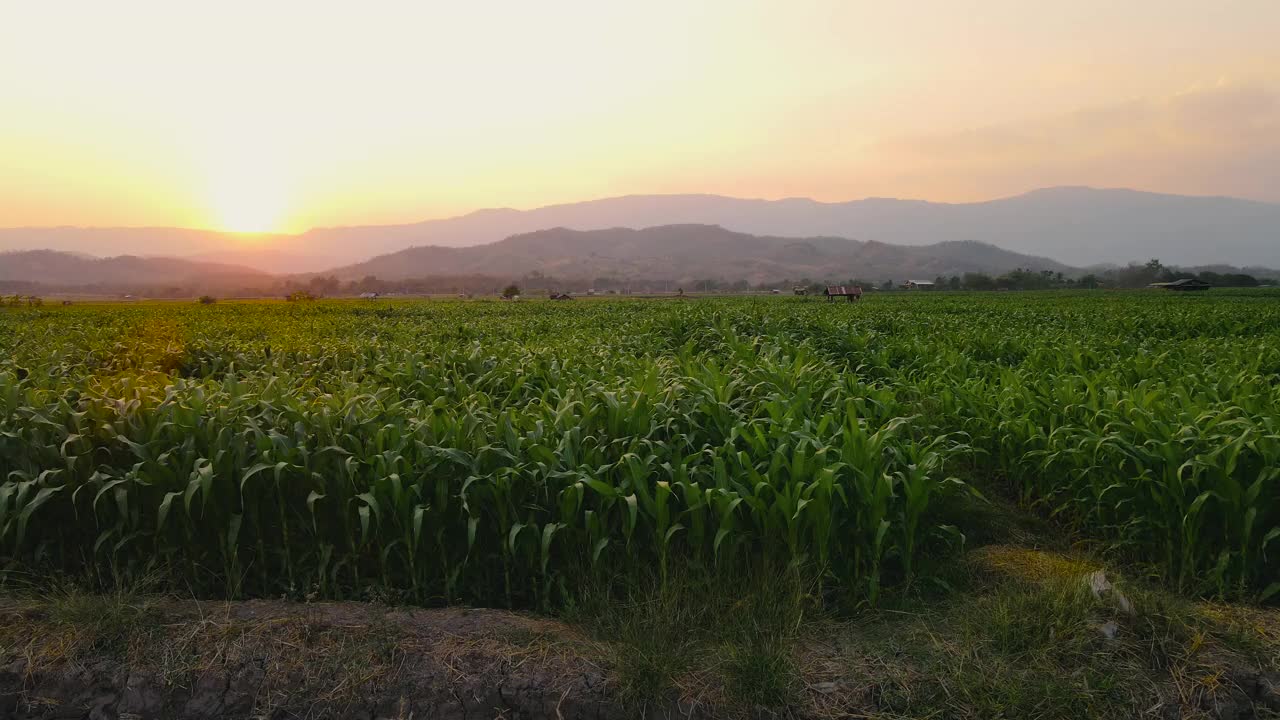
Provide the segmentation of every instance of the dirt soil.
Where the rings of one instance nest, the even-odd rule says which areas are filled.
[[[3,620],[11,630],[19,623],[36,630],[25,643],[8,643],[0,672],[0,718],[86,718],[90,720],[170,718],[438,718],[444,720],[471,718],[582,719],[624,717],[624,710],[612,699],[608,673],[592,661],[592,643],[561,623],[493,610],[447,609],[421,610],[387,609],[357,603],[307,604],[267,601],[214,604],[175,601],[141,609],[140,632],[112,637],[109,630],[91,638],[73,628],[63,634],[46,618],[10,608]]]
[[[1113,600],[1076,610],[1053,604],[1054,594],[1035,591],[1044,576],[1090,577],[1094,568],[1041,552],[996,547],[973,555],[971,562],[996,579],[985,593],[956,594],[944,604],[909,612],[887,609],[849,621],[809,621],[787,650],[794,673],[752,675],[740,662],[736,683],[725,674],[741,650],[705,649],[673,677],[665,697],[628,701],[623,670],[634,672],[635,646],[555,620],[492,609],[414,609],[362,603],[307,603],[282,601],[196,602],[145,596],[60,595],[37,598],[0,596],[0,720],[75,718],[94,720],[273,718],[586,720],[601,718],[896,718],[1077,717],[1071,708],[1080,698],[1096,701],[1119,694],[1133,698],[1117,712],[1085,711],[1078,716],[1239,720],[1280,716],[1280,612],[1197,603],[1192,611],[1202,622],[1176,643],[1149,599],[1138,597],[1136,614]],[[777,677],[792,677],[780,703],[767,707],[744,704],[751,687]],[[1095,681],[1121,685],[1110,696],[1097,693]],[[1069,633],[1036,632],[1046,622]],[[1104,635],[1108,618],[1118,622]]]

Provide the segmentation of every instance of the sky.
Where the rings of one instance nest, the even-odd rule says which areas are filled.
[[[851,0],[698,0],[489,2],[238,2],[0,0],[0,227],[63,225],[174,226],[225,230],[296,232],[310,227],[408,222],[489,207],[530,207],[624,194],[701,192],[761,198],[806,197],[830,201],[876,196],[959,202],[995,198],[1053,185],[1087,185],[1280,201],[1280,3],[1275,0],[940,0],[903,3]]]

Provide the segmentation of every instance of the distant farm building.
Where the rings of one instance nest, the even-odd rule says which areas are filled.
[[[1148,287],[1175,291],[1204,291],[1212,287],[1209,283],[1193,278],[1187,278],[1169,282],[1152,283]]]
[[[365,292],[358,295],[362,299],[367,299],[374,300],[379,298],[379,293],[375,292]]]
[[[906,289],[923,290],[932,290],[936,287],[935,282],[924,280],[908,280],[905,285]]]
[[[824,293],[828,302],[832,302],[838,297],[844,297],[850,302],[859,300],[863,293],[861,286],[826,286]]]
[[[803,286],[793,286],[793,294],[798,296],[802,296],[807,295],[807,288]]]

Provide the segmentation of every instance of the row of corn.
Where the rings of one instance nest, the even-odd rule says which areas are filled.
[[[570,601],[582,575],[697,567],[712,572],[778,564],[822,578],[827,588],[873,603],[884,587],[913,577],[964,536],[944,518],[979,485],[1007,492],[1187,591],[1266,599],[1280,592],[1280,310],[1268,295],[1179,298],[1135,294],[897,296],[841,307],[777,298],[666,303],[637,301],[578,303],[228,304],[32,309],[0,314],[0,562],[9,573],[66,573],[106,584],[156,578],[204,595],[356,597],[378,591],[422,602],[457,601],[543,607]]]

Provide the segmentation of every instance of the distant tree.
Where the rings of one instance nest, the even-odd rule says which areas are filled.
[[[935,289],[943,289],[947,287],[947,279],[940,275],[934,279]]]
[[[990,276],[984,273],[965,273],[963,277],[963,284],[965,288],[969,290],[990,290],[995,289],[996,285],[994,279]]]
[[[199,304],[208,305],[216,303],[218,301],[213,296],[207,295],[203,295],[198,298]]]
[[[508,299],[512,298],[520,294],[520,288],[515,284],[508,284],[502,291],[502,297]]]
[[[948,285],[951,290],[961,290],[961,278],[956,275],[952,275],[949,281]]]
[[[1104,278],[1108,286],[1123,288],[1140,288],[1164,279],[1166,275],[1173,279],[1169,272],[1158,259],[1154,258],[1142,265],[1132,264],[1125,267],[1105,271]]]
[[[342,285],[336,276],[331,275],[329,276],[317,276],[312,278],[308,283],[308,291],[315,296],[319,297],[336,294],[342,289]]]
[[[894,285],[893,280],[889,279],[882,282],[881,289],[886,291],[894,289]]]
[[[1079,278],[1077,284],[1080,288],[1087,289],[1097,289],[1100,285],[1100,281],[1097,275],[1090,273]]]
[[[1133,285],[1141,287],[1154,282],[1166,282],[1191,276],[1190,274],[1180,275],[1174,269],[1165,267],[1158,258],[1152,258],[1142,266],[1141,270],[1134,279]]]
[[[1208,271],[1203,271],[1197,277],[1198,279],[1209,284],[1222,287],[1257,287],[1260,283],[1258,279],[1251,275],[1243,273],[1219,273]]]

